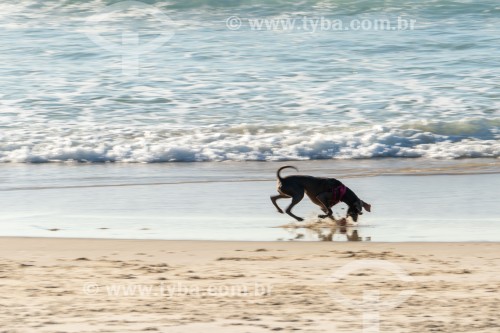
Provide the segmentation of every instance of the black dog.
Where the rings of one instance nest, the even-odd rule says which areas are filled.
[[[332,217],[332,212],[331,207],[340,201],[345,202],[348,206],[347,217],[351,216],[354,221],[357,222],[358,216],[362,214],[362,208],[370,212],[371,206],[357,197],[355,193],[344,185],[339,181],[333,178],[321,178],[302,175],[290,176],[283,178],[280,175],[281,170],[288,168],[292,168],[298,171],[298,169],[292,166],[283,166],[277,170],[278,185],[277,189],[280,195],[271,196],[271,201],[280,213],[284,211],[277,205],[276,200],[282,198],[292,198],[292,202],[286,209],[287,214],[299,221],[304,219],[295,215],[290,211],[294,206],[302,200],[305,194],[309,197],[311,201],[319,206],[325,214],[318,216],[321,218]]]

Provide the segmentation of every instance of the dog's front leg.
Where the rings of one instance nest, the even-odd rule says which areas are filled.
[[[321,209],[327,214],[322,214],[318,215],[318,217],[323,219],[324,218],[329,217],[333,219],[333,213],[330,207],[329,206],[329,202],[331,194],[332,193],[323,192],[316,196],[317,201],[321,204]]]

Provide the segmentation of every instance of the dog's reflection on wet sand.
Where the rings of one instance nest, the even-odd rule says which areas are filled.
[[[289,232],[291,237],[290,240],[307,240],[330,241],[342,241],[338,237],[334,239],[335,235],[345,235],[345,241],[363,241],[363,237],[359,236],[358,230],[356,226],[343,225],[339,225],[335,222],[331,223],[323,223],[310,223],[302,225],[294,224],[281,226]],[[370,237],[366,237],[366,240],[370,240]]]
[[[346,237],[346,241],[362,241],[362,236],[361,238],[358,234],[358,230],[356,229],[352,230],[348,230],[348,228],[346,227],[341,227],[337,228],[331,228],[326,231],[328,232],[323,232],[325,231],[324,229],[314,230],[313,231],[317,234],[318,240],[323,241],[333,241],[333,238],[336,233],[347,236]]]

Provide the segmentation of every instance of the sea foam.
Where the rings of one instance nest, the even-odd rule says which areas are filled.
[[[500,135],[496,121],[470,119],[465,121],[405,124],[400,126],[385,126],[377,125],[365,128],[345,129],[316,124],[288,125],[284,126],[247,124],[228,126],[187,127],[169,130],[168,126],[148,126],[147,130],[140,127],[111,127],[37,128],[32,131],[10,130],[2,132],[0,147],[0,162],[38,163],[43,162],[137,162],[142,163],[165,162],[230,161],[262,161],[340,159],[364,159],[384,157],[419,157],[452,159],[481,157],[500,158]]]

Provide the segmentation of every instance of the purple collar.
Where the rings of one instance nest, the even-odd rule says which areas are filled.
[[[333,194],[331,202],[331,206],[333,206],[340,202],[343,198],[347,190],[347,187],[344,185],[342,184],[334,188],[333,189]]]

